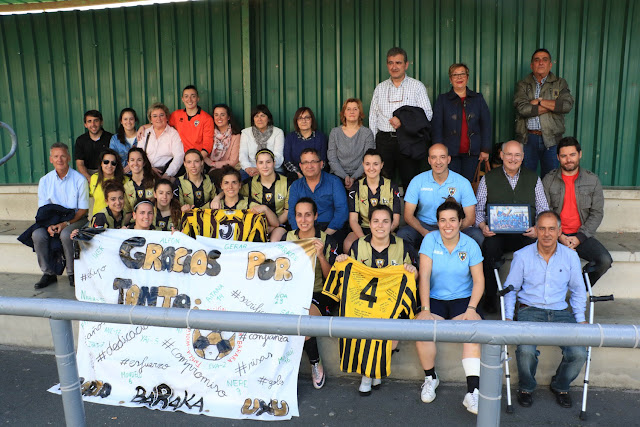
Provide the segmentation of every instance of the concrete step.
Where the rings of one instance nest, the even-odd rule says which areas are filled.
[[[640,389],[640,360],[637,349],[598,348],[593,350],[590,384],[602,387],[629,388]],[[0,345],[8,345],[37,348],[53,348],[48,319],[0,315]],[[69,286],[66,278],[59,278],[59,282],[39,291],[33,290],[33,284],[39,279],[39,275],[29,275],[9,273],[4,275],[0,285],[0,295],[5,296],[40,298],[57,298],[74,299],[74,289]],[[596,304],[595,323],[612,324],[637,324],[640,317],[640,304],[635,300],[617,298],[615,302]],[[464,374],[461,363],[462,344],[448,343],[438,343],[438,354],[436,360],[436,368],[442,382],[464,382]],[[399,342],[400,352],[393,355],[391,378],[421,381],[424,375],[418,360],[414,342]],[[342,373],[339,369],[339,341],[335,338],[318,338],[320,351],[325,369],[329,377],[336,376],[353,375]],[[561,353],[558,347],[540,347],[541,354],[537,378],[541,385],[548,384],[561,358]],[[517,383],[517,368],[515,362],[515,346],[510,346],[512,383],[514,390]],[[310,376],[310,366],[307,359],[304,355],[301,362],[301,372]],[[73,325],[75,338],[77,343],[78,322],[74,320]],[[499,320],[498,315],[488,315],[487,320]],[[582,384],[582,375],[573,384],[578,385]]]

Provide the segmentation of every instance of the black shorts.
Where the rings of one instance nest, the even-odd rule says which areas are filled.
[[[332,316],[331,312],[337,307],[338,302],[320,292],[313,292],[312,298],[312,302],[319,310],[322,316]]]
[[[466,311],[470,301],[470,297],[451,300],[441,300],[430,298],[430,310],[432,314],[435,314],[447,320],[453,319],[453,318],[462,314]],[[475,311],[484,319],[484,315],[478,306]]]

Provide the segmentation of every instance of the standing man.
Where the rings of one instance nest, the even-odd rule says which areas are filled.
[[[558,239],[561,234],[561,219],[554,211],[545,211],[538,215],[536,225],[538,241],[515,252],[509,275],[506,280],[505,287],[512,286],[515,290],[504,295],[506,321],[513,321],[516,298],[520,302],[517,320],[531,322],[585,323],[585,310],[587,298],[584,282],[582,278],[580,260],[576,252],[563,245],[558,245]],[[564,408],[571,408],[572,400],[568,393],[571,382],[579,375],[587,357],[587,349],[581,346],[561,346],[563,357],[555,375],[551,379],[550,389],[555,394],[557,403]],[[516,355],[519,379],[518,402],[522,407],[530,407],[534,401],[532,395],[537,385],[535,378],[539,353],[535,345],[518,345]],[[567,311],[567,291],[571,292],[570,301],[572,312]]]
[[[431,170],[422,173],[413,178],[405,193],[404,219],[407,225],[400,228],[397,235],[414,248],[420,247],[423,237],[432,231],[438,230],[437,218],[436,213],[439,206],[449,197],[453,197],[463,208],[465,216],[460,229],[472,238],[482,247],[483,239],[482,232],[474,226],[476,214],[476,205],[477,201],[469,181],[461,175],[448,169],[451,158],[445,145],[438,143],[430,146],[428,160]]]
[[[526,168],[522,168],[524,153],[522,144],[517,141],[508,141],[502,145],[500,156],[503,162],[503,167],[495,168],[481,178],[477,192],[476,223],[485,237],[483,245],[485,283],[484,312],[497,313],[497,284],[493,270],[496,262],[500,260],[505,252],[518,250],[534,242],[536,235],[536,228],[531,226],[522,234],[497,234],[491,230],[486,221],[486,204],[526,204],[535,209],[536,215],[549,209],[541,180],[535,173]]]
[[[514,104],[517,114],[516,130],[517,140],[525,144],[525,154],[524,163],[525,167],[536,172],[539,159],[541,166],[541,176],[543,177],[550,171],[558,166],[556,146],[565,131],[564,120],[564,115],[571,111],[574,101],[565,80],[551,73],[552,61],[549,51],[545,49],[537,49],[533,54],[531,60],[531,74],[527,76],[517,84],[514,97]]]
[[[311,198],[317,205],[317,225],[320,230],[325,231],[327,235],[334,235],[335,240],[341,247],[345,237],[343,228],[348,218],[348,207],[346,194],[342,180],[336,176],[323,171],[324,164],[317,150],[313,148],[306,148],[301,152],[299,166],[303,177],[293,182],[289,190],[289,206],[295,206],[300,198],[307,197]],[[295,216],[295,210],[290,208],[288,212],[289,223],[294,231],[298,228]]]
[[[420,161],[407,156],[400,153],[396,131],[402,124],[398,118],[394,116],[394,111],[403,106],[419,107],[423,110],[428,120],[431,120],[433,114],[429,98],[425,87],[423,83],[406,75],[409,64],[406,51],[398,47],[394,47],[387,52],[387,67],[391,78],[378,84],[374,91],[370,107],[369,126],[375,137],[376,147],[381,152],[384,165],[383,170],[388,178],[393,180],[396,169],[400,171],[401,180],[405,191],[413,177],[417,175],[420,169]]]
[[[559,238],[559,242],[571,249],[576,250],[578,255],[589,262],[594,261],[596,268],[589,276],[592,286],[611,267],[612,261],[611,255],[603,245],[594,237],[595,233],[603,218],[604,202],[603,190],[598,176],[592,172],[579,167],[582,155],[580,143],[573,137],[565,137],[560,140],[558,146],[558,159],[561,167],[554,170],[545,176],[542,181],[545,193],[551,209],[559,215],[562,221],[562,232]]]
[[[55,169],[40,179],[38,187],[38,208],[37,223],[32,232],[33,245],[43,276],[35,285],[35,289],[42,289],[57,281],[57,276],[53,251],[50,245],[50,240],[59,236],[66,261],[66,267],[70,285],[74,287],[74,254],[73,243],[70,237],[72,231],[81,227],[86,224],[89,205],[89,197],[88,184],[81,174],[69,167],[70,155],[66,144],[59,142],[52,144],[49,160]],[[63,216],[70,219],[59,221]],[[53,215],[57,215],[57,219],[53,219]]]
[[[103,122],[103,116],[98,110],[90,110],[84,113],[84,125],[87,131],[76,139],[74,152],[75,156],[76,169],[80,173],[90,182],[91,175],[97,172],[99,168],[100,154],[109,147],[110,141],[112,134],[106,131],[102,128]]]

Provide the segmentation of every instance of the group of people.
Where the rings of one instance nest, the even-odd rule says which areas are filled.
[[[69,279],[73,287],[73,247],[71,239],[87,221],[90,194],[94,199],[92,227],[177,230],[184,212],[197,208],[250,210],[265,215],[271,241],[314,238],[317,258],[311,315],[330,315],[336,303],[321,292],[332,263],[350,257],[372,268],[401,265],[418,279],[420,308],[417,319],[479,320],[497,310],[497,286],[494,271],[506,251],[516,251],[506,285],[516,289],[506,297],[507,320],[584,322],[586,295],[581,279],[579,258],[596,262],[597,269],[589,275],[593,284],[611,267],[611,256],[594,236],[603,216],[604,197],[598,176],[580,167],[581,147],[576,138],[564,137],[563,115],[570,111],[574,101],[564,80],[551,73],[552,58],[546,49],[536,49],[531,60],[531,74],[518,83],[514,101],[517,112],[516,139],[500,145],[500,165],[485,174],[474,192],[471,182],[478,163],[487,160],[493,147],[490,112],[481,94],[468,89],[469,68],[460,62],[448,68],[452,90],[439,96],[432,110],[424,84],[406,75],[409,64],[405,50],[393,47],[386,56],[390,77],[375,88],[369,113],[369,128],[363,127],[364,110],[360,99],[346,99],[340,113],[341,125],[330,132],[328,140],[317,128],[316,116],[308,106],[297,110],[293,119],[294,131],[287,135],[273,124],[272,114],[264,104],[253,108],[250,127],[239,131],[228,105],[215,105],[212,117],[198,106],[198,89],[189,85],[181,92],[184,108],[170,113],[164,104],[154,104],[147,110],[148,123],[136,130],[137,113],[129,108],[122,110],[115,136],[102,129],[102,116],[95,110],[84,113],[87,132],[75,141],[76,170],[69,168],[70,152],[64,143],[53,144],[49,158],[55,169],[39,181],[39,208],[61,206],[67,212],[33,231],[34,246],[43,275],[35,287],[40,290],[58,279],[48,248],[49,237],[60,236]],[[583,347],[564,347],[562,363],[551,385],[560,406],[571,406],[568,388],[587,357]],[[526,231],[520,234],[492,228],[487,215],[488,205],[515,204],[528,206],[532,214]],[[468,388],[462,404],[471,412],[477,413],[480,366],[480,345],[464,344],[462,358]],[[522,406],[531,406],[538,352],[534,346],[519,346],[517,353],[520,382],[518,400]],[[426,403],[434,401],[439,380],[435,370],[436,345],[432,342],[418,342],[417,349],[425,375],[420,398]],[[304,347],[311,363],[314,387],[320,388],[326,381],[315,338],[308,338]],[[365,396],[380,384],[380,380],[363,376],[359,391]],[[394,180],[397,172],[405,192],[403,202]],[[570,291],[573,316],[567,312],[566,291]],[[419,173],[425,156],[431,170]],[[543,180],[536,174],[540,161]],[[425,135],[432,135],[430,146],[426,142]]]

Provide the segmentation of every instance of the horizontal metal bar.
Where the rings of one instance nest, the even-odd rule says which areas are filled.
[[[580,345],[584,346],[605,347],[638,348],[640,341],[639,327],[635,325],[566,324],[550,323],[490,321],[427,321],[304,316],[154,307],[80,302],[71,300],[0,297],[0,314],[74,320],[170,327],[293,335],[389,339],[413,341],[468,342],[490,344]]]

